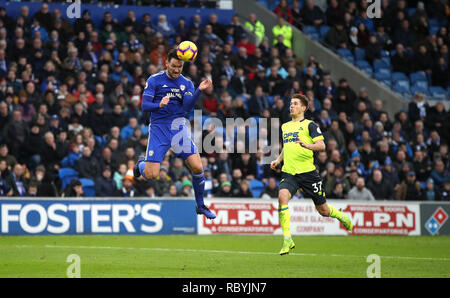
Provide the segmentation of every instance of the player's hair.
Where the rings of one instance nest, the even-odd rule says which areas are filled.
[[[167,61],[169,61],[170,63],[171,59],[182,60],[178,58],[177,51],[176,49],[172,49],[168,52],[167,57]]]
[[[295,93],[293,94],[292,94],[291,98],[293,99],[295,98],[300,100],[301,104],[307,108],[308,110],[308,107],[309,99],[304,95],[300,93]]]

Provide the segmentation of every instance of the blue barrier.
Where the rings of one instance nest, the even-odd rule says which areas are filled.
[[[127,234],[132,235],[165,234],[197,234],[197,216],[195,212],[195,200],[131,200],[123,199],[99,200],[82,200],[66,199],[50,200],[12,199],[0,200],[0,235],[59,235],[82,234]]]
[[[140,21],[145,13],[150,13],[153,24],[157,24],[157,16],[160,14],[165,14],[168,21],[173,25],[177,25],[179,17],[184,16],[187,26],[190,26],[192,18],[196,13],[201,16],[203,24],[209,23],[209,14],[214,13],[218,16],[218,23],[227,24],[231,23],[232,16],[235,14],[235,10],[230,10],[203,8],[197,8],[161,7],[143,6],[117,5],[110,5],[88,4],[81,3],[81,13],[85,10],[89,10],[94,25],[98,27],[100,24],[105,12],[110,12],[113,17],[117,19],[119,23],[125,19],[129,10],[133,10],[138,21]],[[20,14],[20,8],[26,5],[29,9],[29,15],[32,16],[40,9],[42,2],[11,2],[0,0],[0,7],[5,7],[7,13],[10,17],[17,18]],[[68,18],[66,14],[66,10],[72,3],[47,3],[51,13],[56,8],[60,9],[62,17],[67,19],[73,23],[76,18]]]

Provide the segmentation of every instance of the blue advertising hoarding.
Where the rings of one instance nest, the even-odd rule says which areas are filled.
[[[92,200],[86,199],[80,200],[66,199],[46,200],[24,199],[16,199],[12,200],[0,200],[0,235],[63,235],[74,234],[132,234],[138,235],[153,234],[197,234],[197,216],[195,212],[195,201],[191,200]]]

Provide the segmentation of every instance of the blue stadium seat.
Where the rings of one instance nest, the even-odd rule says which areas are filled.
[[[62,190],[64,190],[66,186],[72,182],[73,180],[78,179],[78,172],[71,168],[60,168],[58,172],[59,178],[61,179],[62,183]]]
[[[450,98],[450,86],[448,87],[447,88],[447,93]]]
[[[376,80],[381,81],[387,81],[389,82],[388,86],[390,86],[390,83],[391,77],[390,73],[380,72],[375,72],[374,77]]]
[[[375,72],[377,69],[384,68],[390,68],[390,64],[389,64],[384,60],[375,60],[373,63],[374,68]]]
[[[346,57],[350,56],[353,57],[353,56],[352,52],[348,49],[339,48],[341,49],[337,49],[337,54],[341,57]]]
[[[410,94],[410,85],[408,80],[399,80],[394,82],[393,89],[394,91],[403,94]]]
[[[381,52],[381,56],[382,58],[389,57],[390,57],[390,52],[386,50],[382,50]]]
[[[81,178],[80,181],[82,184],[82,186],[85,198],[86,197],[95,197],[95,193],[94,182],[92,179],[85,178]]]
[[[409,78],[410,78],[412,84],[414,84],[418,81],[427,81],[427,79],[426,75],[424,71],[418,71],[420,72],[415,72],[410,74]]]
[[[445,89],[439,86],[431,86],[429,89],[430,92],[433,98],[433,99],[438,100],[443,100],[447,99],[447,93]]]
[[[429,33],[429,35],[434,35],[439,31],[440,27],[438,26],[430,26]]]
[[[325,25],[324,25],[320,27],[319,30],[320,35],[321,39],[324,39],[326,35],[330,29],[332,27]]]
[[[423,89],[424,89],[428,91],[428,81],[417,81],[412,85],[417,87]]]
[[[417,9],[415,8],[408,8],[408,15],[411,16],[415,13]]]
[[[371,67],[364,67],[360,69],[369,76],[372,77],[373,73],[373,71]]]
[[[419,92],[425,95],[425,96],[429,96],[429,94],[428,89],[423,87],[424,86],[415,85],[411,87],[410,90],[413,95]]]
[[[430,28],[434,26],[439,26],[440,24],[438,19],[434,18],[429,18],[428,20],[429,26]]]
[[[395,82],[401,80],[409,81],[409,79],[406,75],[405,73],[401,72],[393,72],[392,75],[392,81]]]
[[[364,60],[357,60],[355,63],[356,66],[361,69],[366,68],[371,68],[371,66],[368,61]]]
[[[343,56],[342,59],[347,62],[353,65],[355,62],[355,60],[353,56]]]
[[[355,59],[358,60],[365,60],[365,51],[364,49],[356,48],[354,51]]]
[[[307,35],[310,36],[311,34],[315,34],[319,35],[319,33],[316,28],[315,26],[306,26],[303,28],[303,32]]]
[[[259,198],[261,193],[265,188],[265,187],[264,183],[258,180],[249,180],[250,187],[250,191],[251,189],[253,195],[255,198]]]

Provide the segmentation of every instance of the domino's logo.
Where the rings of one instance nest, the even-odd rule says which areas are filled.
[[[425,228],[433,235],[436,235],[441,227],[442,227],[447,220],[448,219],[448,215],[444,210],[443,208],[439,207],[428,220],[425,224]]]

